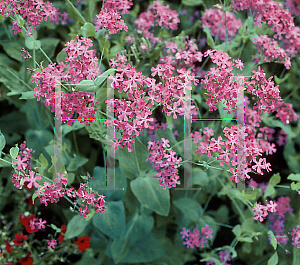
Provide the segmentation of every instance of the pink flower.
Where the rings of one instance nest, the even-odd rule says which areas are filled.
[[[52,240],[48,240],[48,248],[52,248],[55,249],[55,245],[57,245],[57,241],[54,239],[50,239]]]
[[[239,28],[243,25],[240,19],[236,20],[234,13],[227,11],[226,12],[226,28],[225,25],[225,19],[224,12],[221,10],[217,8],[213,8],[209,9],[206,9],[204,15],[201,19],[203,24],[203,29],[205,25],[206,26],[211,29],[211,36],[216,37],[219,31],[219,35],[218,35],[221,40],[225,40],[226,33],[225,32],[227,29],[227,35],[229,40],[236,34]],[[219,28],[220,25],[220,30]]]
[[[21,171],[21,169],[26,168],[28,164],[27,163],[23,163],[29,159],[26,157],[25,157],[21,160],[20,154],[19,156],[18,154],[17,159],[19,161],[12,161],[12,164],[15,165],[15,164],[17,165],[16,170]]]
[[[34,184],[34,185],[37,189],[40,185],[35,181],[41,179],[41,176],[40,175],[36,175],[36,172],[34,171],[30,171],[29,173],[29,177],[25,177],[24,179],[25,181],[29,181],[29,184],[26,186],[30,189],[31,189],[33,184]]]

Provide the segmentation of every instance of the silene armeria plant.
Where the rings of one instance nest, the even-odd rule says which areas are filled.
[[[137,0],[69,0],[64,1],[24,0],[9,1],[3,0],[0,4],[0,99],[1,103],[0,130],[0,188],[1,192],[0,217],[0,262],[5,265],[58,264],[155,264],[182,265],[193,264],[220,265],[299,264],[300,256],[300,151],[299,92],[300,4],[297,0],[285,1],[261,0],[250,1],[238,0],[228,1],[186,0],[171,2],[156,0],[148,2]]]

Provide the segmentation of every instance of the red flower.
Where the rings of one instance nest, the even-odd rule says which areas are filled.
[[[20,265],[31,265],[33,262],[33,258],[32,258],[28,256],[32,253],[30,251],[26,256],[26,257],[21,258],[18,262],[22,264]]]
[[[9,244],[10,243],[6,240],[3,241],[6,243],[6,249],[8,253],[11,253],[13,249],[13,247]]]
[[[28,236],[27,235],[23,235],[23,234],[22,232],[19,236],[19,234],[15,234],[15,239],[11,240],[15,243],[16,246],[23,246],[25,242],[25,240],[26,240]]]
[[[26,231],[29,233],[37,232],[39,230],[37,229],[32,230],[30,226],[30,221],[34,219],[35,217],[33,213],[30,217],[29,217],[22,214],[20,214],[19,221],[22,222],[22,223],[25,227]]]
[[[75,245],[78,245],[78,249],[81,251],[83,251],[88,248],[90,247],[90,237],[86,237],[86,235],[82,236],[84,237],[79,237],[77,241],[76,240]]]
[[[66,232],[67,226],[63,224],[61,227],[61,232],[58,238],[59,244],[61,244],[64,239],[64,233]]]

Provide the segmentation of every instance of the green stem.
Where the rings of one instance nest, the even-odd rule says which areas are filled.
[[[2,66],[4,68],[11,74],[26,86],[32,91],[33,89],[21,79],[6,67],[2,64],[0,62],[0,66]]]
[[[0,159],[1,160],[12,165],[12,163],[8,161],[1,158]]]
[[[77,7],[76,9],[75,6],[70,2],[72,1],[68,0],[67,1],[79,16],[84,22],[85,24],[86,22],[86,21],[79,11],[78,11]]]

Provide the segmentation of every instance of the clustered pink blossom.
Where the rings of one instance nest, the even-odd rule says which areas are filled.
[[[220,165],[224,167],[224,162],[228,165],[237,166],[237,168],[230,168],[229,170],[233,175],[229,178],[237,183],[238,183],[241,177],[243,179],[247,178],[250,179],[248,172],[255,171],[260,174],[263,174],[261,170],[264,169],[271,172],[270,163],[266,163],[266,158],[260,158],[258,162],[255,156],[261,156],[263,152],[270,152],[270,150],[275,153],[276,149],[268,142],[261,139],[260,141],[256,139],[255,134],[256,134],[255,129],[252,125],[245,124],[244,126],[240,126],[236,125],[231,127],[232,128],[225,127],[223,131],[228,140],[224,141],[220,135],[217,139],[213,138],[212,128],[210,130],[207,126],[204,131],[201,130],[191,134],[192,140],[197,144],[199,140],[203,140],[198,146],[195,153],[201,156],[206,152],[210,158],[212,156],[212,152],[218,152],[215,159],[221,161]],[[238,163],[237,150],[241,144],[238,140],[238,134],[243,133],[243,129],[245,130],[244,135],[244,145],[247,147],[245,151],[245,164]],[[238,172],[244,172],[244,176],[238,176]],[[224,151],[221,146],[226,146]],[[255,165],[250,166],[253,161]]]
[[[263,222],[265,217],[269,216],[268,215],[268,212],[272,212],[273,213],[277,211],[277,203],[271,200],[266,206],[261,204],[262,203],[256,203],[256,205],[252,208],[254,212],[254,218],[255,220],[259,219],[260,222]]]
[[[128,28],[124,21],[121,17],[120,11],[122,10],[122,14],[129,14],[128,8],[129,10],[133,4],[130,0],[105,0],[102,9],[99,14],[96,15],[97,19],[94,20],[96,32],[100,30],[102,28],[109,29],[109,33],[111,34],[115,34],[120,31],[124,29],[127,32]]]
[[[249,8],[255,12],[254,19],[255,20],[254,24],[260,27],[262,26],[262,23],[267,23],[275,33],[274,38],[277,39],[282,40],[282,46],[286,52],[288,56],[292,55],[294,57],[298,52],[300,48],[300,28],[294,24],[294,21],[292,16],[288,9],[283,9],[283,4],[272,0],[266,0],[262,1],[258,0],[251,1],[241,0],[235,0],[230,3],[234,9],[234,11],[239,10],[244,10]],[[293,1],[286,1],[290,3],[286,6],[291,7],[291,2],[297,3]],[[285,39],[283,39],[282,35],[285,35]]]
[[[269,227],[274,233],[276,239],[279,244],[286,244],[288,240],[288,236],[285,234],[284,223],[286,219],[286,215],[287,211],[290,215],[293,211],[293,210],[290,206],[289,201],[290,203],[290,199],[288,196],[282,197],[279,197],[276,203],[276,211],[269,215],[269,219],[270,223]]]
[[[212,37],[216,37],[218,35],[221,40],[225,40],[226,38],[226,30],[227,32],[227,36],[228,40],[232,39],[234,37],[238,30],[243,24],[240,19],[236,19],[234,13],[227,11],[226,12],[226,25],[225,22],[225,16],[224,11],[223,11],[218,8],[209,8],[211,9],[206,9],[204,15],[201,19],[202,23],[202,27],[206,26],[210,29]]]
[[[66,24],[66,20],[68,19],[68,15],[65,11],[63,14],[58,11],[58,8],[55,8],[49,1],[45,2],[42,0],[16,0],[12,1],[6,0],[0,1],[0,14],[8,17],[9,15],[14,16],[18,14],[24,19],[26,23],[24,27],[28,32],[30,36],[31,34],[30,32],[40,25],[40,23],[44,18],[45,22],[49,16],[51,23],[58,23],[61,19],[62,24]],[[13,20],[11,29],[14,30],[15,36],[19,32],[21,32],[21,29],[18,24],[16,20]]]
[[[254,44],[258,44],[256,46],[259,53],[261,53],[261,56],[255,57],[253,58],[256,64],[257,63],[259,62],[260,58],[263,58],[264,62],[276,61],[280,63],[283,63],[286,68],[286,69],[290,69],[291,64],[290,57],[288,57],[285,51],[285,50],[280,47],[279,46],[277,41],[271,38],[270,38],[266,35],[261,35],[256,38],[252,38],[255,40]]]
[[[230,265],[230,263],[226,263],[232,260],[231,259],[231,254],[230,254],[228,249],[224,250],[226,251],[220,251],[218,252],[219,256],[219,259],[222,264],[223,265]],[[206,265],[215,265],[215,262],[213,261],[206,261]]]
[[[92,45],[92,40],[81,36],[81,39],[76,35],[76,43],[73,39],[65,44],[66,48],[63,50],[67,51],[68,55],[66,59],[66,63],[60,62],[56,67],[56,63],[50,64],[45,68],[41,66],[41,72],[32,70],[32,83],[39,83],[38,87],[34,88],[35,93],[34,95],[37,100],[40,101],[40,97],[46,97],[44,104],[51,107],[51,112],[55,112],[55,90],[57,86],[64,82],[73,84],[74,89],[81,80],[91,80],[96,79],[98,72],[98,66],[97,57],[94,57],[96,50],[88,50]],[[75,109],[79,114],[80,123],[84,123],[89,126],[91,121],[96,120],[95,116],[95,110],[93,107],[99,102],[95,100],[94,93],[88,93],[85,91],[78,91],[69,93],[61,92],[61,114],[62,120],[67,120],[69,126],[75,121],[72,118],[75,113]]]
[[[182,38],[181,47],[177,47],[177,44],[174,42],[169,42],[165,41],[167,51],[168,55],[171,51],[174,55],[169,55],[161,57],[160,60],[161,63],[167,63],[171,64],[177,68],[186,68],[193,67],[194,69],[194,64],[197,62],[202,62],[202,60],[203,54],[198,49],[198,47],[196,43],[196,39],[189,40],[189,36],[186,36]]]
[[[129,100],[121,99],[114,99],[105,101],[109,110],[116,113],[117,119],[113,121],[115,126],[122,132],[122,139],[112,143],[116,150],[118,145],[122,149],[122,144],[128,146],[129,153],[133,150],[131,146],[137,136],[143,132],[144,128],[154,129],[149,124],[153,119],[148,117],[152,114],[151,108],[156,103],[163,106],[163,110],[169,116],[173,113],[173,119],[177,119],[177,114],[182,115],[197,114],[196,107],[192,106],[188,107],[186,102],[187,96],[183,96],[187,89],[192,90],[191,83],[197,84],[198,80],[195,77],[189,70],[181,69],[177,69],[178,76],[173,76],[174,66],[167,64],[158,64],[156,68],[154,67],[151,68],[153,78],[147,78],[140,72],[136,72],[134,67],[129,64],[125,65],[127,58],[123,55],[117,55],[115,59],[111,59],[110,66],[116,68],[117,72],[115,76],[108,77],[113,80],[112,87],[118,90],[119,93],[126,92]],[[111,126],[112,121],[105,120],[104,126]],[[163,81],[157,84],[155,78],[156,74]],[[143,88],[146,84],[147,88]]]
[[[296,15],[294,16],[299,16],[300,14],[300,1],[298,0],[286,0],[285,3],[286,7],[289,9],[290,13]]]
[[[79,209],[79,215],[86,217],[89,212],[90,212],[87,205],[92,205],[95,209],[95,213],[99,212],[104,212],[106,207],[104,205],[104,196],[99,194],[95,192],[88,186],[88,182],[84,183],[81,183],[78,191],[73,188],[67,188],[68,181],[64,174],[57,173],[57,178],[54,179],[54,182],[45,182],[41,185],[35,181],[41,179],[41,175],[36,175],[38,170],[38,166],[32,171],[29,158],[31,157],[31,153],[32,149],[27,149],[25,140],[24,143],[20,145],[20,148],[18,157],[18,161],[14,161],[17,166],[15,169],[18,173],[13,173],[13,177],[12,182],[17,182],[13,185],[19,189],[23,187],[22,180],[30,182],[27,186],[28,188],[31,188],[33,183],[37,189],[35,193],[43,204],[47,207],[49,201],[52,203],[57,203],[61,197],[65,196],[65,195],[75,200],[74,205],[77,205],[78,202],[81,202],[81,207]],[[47,223],[40,218],[38,222],[36,218],[31,219],[29,224],[31,229],[39,229],[44,228],[44,224]],[[21,156],[22,157],[27,158],[21,160]]]
[[[235,11],[241,11],[249,8],[256,12],[254,18],[255,22],[253,23],[261,27],[262,23],[266,23],[270,26],[272,26],[271,29],[277,33],[274,36],[275,39],[279,38],[281,41],[283,35],[288,33],[295,26],[293,22],[293,18],[288,10],[283,9],[283,4],[272,0],[263,0],[265,1],[259,0],[250,1],[242,0],[235,0],[231,2],[231,4]]]
[[[161,38],[154,37],[153,33],[148,30],[155,26],[164,27],[167,29],[177,30],[177,25],[180,21],[178,17],[178,14],[176,10],[170,10],[169,5],[165,5],[159,1],[153,1],[153,5],[149,5],[147,11],[140,14],[137,20],[133,21],[136,25],[137,29],[143,33],[143,37],[148,37],[152,43],[160,42]]]
[[[180,232],[180,233],[184,239],[186,240],[182,243],[188,247],[186,248],[194,248],[194,246],[204,248],[204,244],[208,242],[207,239],[209,238],[213,238],[212,234],[213,232],[213,230],[209,228],[209,225],[205,225],[205,227],[202,227],[201,230],[201,235],[200,232],[197,228],[194,228],[193,232],[189,232],[191,231],[185,227],[183,227],[183,231]]]
[[[149,141],[147,147],[150,151],[150,155],[147,160],[149,160],[151,164],[157,170],[156,174],[160,177],[156,177],[159,179],[160,186],[163,186],[163,189],[169,188],[176,187],[176,184],[180,185],[179,177],[177,168],[180,166],[179,162],[183,160],[180,156],[180,158],[175,157],[176,152],[171,149],[169,144],[169,140],[162,137],[160,141]]]
[[[209,96],[206,103],[209,107],[210,111],[218,109],[217,108],[216,104],[225,98],[227,107],[222,108],[229,111],[227,113],[236,112],[235,107],[237,103],[237,97],[240,85],[240,80],[232,80],[234,75],[231,71],[235,68],[242,70],[243,64],[240,60],[235,60],[235,63],[230,60],[232,58],[226,53],[221,51],[209,50],[204,53],[204,57],[210,56],[213,63],[217,64],[218,68],[211,68],[205,76],[205,79],[201,81],[204,85],[204,86],[210,94],[206,93],[204,94]],[[271,76],[267,81],[264,71],[259,66],[257,71],[253,70],[252,73],[251,80],[247,81],[245,76],[244,85],[248,93],[256,97],[251,97],[255,101],[253,109],[258,109],[258,113],[276,111],[277,112],[276,117],[280,117],[281,121],[285,124],[287,124],[294,120],[296,121],[299,117],[294,111],[291,104],[283,102],[283,100],[279,95],[279,86],[275,86]]]
[[[278,140],[277,138],[276,142],[278,146],[283,146],[288,140],[288,135],[285,131],[281,129],[279,133]]]
[[[293,242],[292,245],[297,246],[295,247],[300,248],[300,227],[298,224],[296,229],[294,228],[293,227],[292,232],[289,233],[292,237]]]

